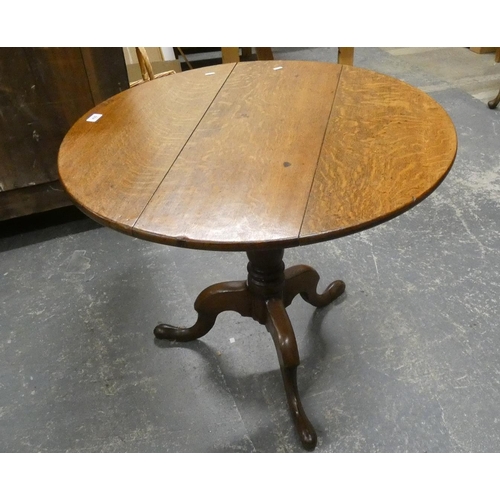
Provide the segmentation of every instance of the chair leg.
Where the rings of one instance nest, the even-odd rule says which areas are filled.
[[[239,47],[223,47],[221,48],[222,58],[222,63],[230,63],[239,62],[240,60],[239,51]]]
[[[340,64],[351,65],[352,67],[354,60],[354,48],[352,47],[339,47],[338,50],[338,63]]]
[[[177,47],[177,49],[181,55],[184,59],[185,62],[189,69],[193,70],[193,67],[189,61],[181,47]]]
[[[245,59],[250,60],[252,57],[252,48],[250,47],[242,47],[241,49],[241,53],[242,59]]]
[[[274,56],[271,48],[256,48],[256,53],[258,61],[259,60],[274,60]]]

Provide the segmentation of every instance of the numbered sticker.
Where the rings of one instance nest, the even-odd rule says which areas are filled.
[[[92,122],[96,122],[104,115],[100,114],[99,114],[95,113],[97,114],[93,114],[85,121]]]

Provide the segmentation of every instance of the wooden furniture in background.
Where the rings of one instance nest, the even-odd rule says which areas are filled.
[[[130,83],[130,88],[140,84],[159,78],[172,75],[177,72],[174,70],[163,71],[159,73],[155,73],[146,50],[144,47],[136,47],[136,54],[142,78],[142,79]]]
[[[238,62],[240,59],[240,48],[238,47],[222,47],[221,50],[222,59],[222,63],[231,63]]]
[[[153,72],[156,76],[171,71],[182,72],[181,63],[175,57],[173,48],[155,47],[143,47],[142,50],[149,61]],[[138,47],[123,47],[123,52],[129,80],[130,84],[136,84],[140,81],[144,81],[143,72],[141,68],[139,59],[137,55]]]
[[[482,54],[493,53],[495,52],[495,48],[494,47],[490,48],[480,47],[482,48],[478,48],[468,47],[470,48],[468,49],[477,54]]]
[[[0,220],[8,219],[70,205],[71,201],[58,182],[57,165],[57,154],[62,139],[71,126],[85,111],[129,86],[122,48],[7,48],[1,47],[0,55]]]
[[[239,62],[240,60],[239,47],[224,47],[221,49],[222,55],[222,62],[225,63]],[[354,48],[350,47],[345,47],[341,48],[338,48],[338,64],[353,65],[354,57]],[[273,60],[274,56],[271,48],[255,48],[257,60]],[[251,49],[243,48],[242,51],[242,57],[248,57],[251,53]]]
[[[495,99],[492,100],[488,102],[488,106],[490,109],[494,109],[497,107],[500,102],[500,91],[499,91]],[[500,62],[500,48],[496,48],[495,53],[495,62]]]
[[[184,342],[202,337],[213,327],[218,314],[231,310],[257,321],[268,329],[276,348],[288,403],[300,439],[306,450],[316,447],[316,433],[302,406],[297,385],[297,370],[300,360],[295,336],[286,308],[298,294],[314,307],[324,307],[343,293],[345,285],[339,280],[332,283],[322,295],[315,291],[320,275],[310,266],[300,265],[285,269],[283,258],[285,248],[315,243],[349,235],[391,219],[421,202],[439,185],[452,166],[458,145],[454,125],[444,109],[426,93],[391,77],[351,66],[303,61],[260,61],[217,65],[189,71],[141,85],[97,106],[73,126],[62,143],[59,158],[59,170],[62,182],[78,206],[96,221],[135,237],[174,246],[215,251],[245,251],[249,259],[247,280],[220,283],[206,288],[196,299],[197,322],[189,328],[177,328],[163,323],[153,330],[157,338]],[[97,122],[86,121],[91,113],[102,114]]]
[[[350,65],[352,66],[354,62],[354,48],[352,47],[341,47],[339,48],[338,49],[338,63],[341,64]]]
[[[500,62],[500,48],[496,47],[486,48],[473,48],[471,47],[468,49],[475,53],[480,54],[484,54],[495,53],[495,62]]]
[[[221,47],[222,63],[232,63],[240,61],[240,47]],[[274,58],[271,48],[255,48],[257,60],[273,60]],[[242,54],[243,58],[247,58],[251,57],[252,53],[252,48],[242,48]]]

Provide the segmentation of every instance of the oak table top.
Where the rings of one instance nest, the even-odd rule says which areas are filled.
[[[59,155],[59,175],[64,186],[77,205],[99,222],[137,237],[172,245],[215,250],[242,250],[284,248],[327,240],[362,230],[396,216],[420,202],[438,186],[453,163],[457,147],[455,128],[445,110],[424,92],[391,77],[355,67],[319,62],[289,61],[266,61],[224,64],[176,74],[124,91],[99,105],[75,123],[63,141]],[[102,114],[96,122],[86,121],[91,114]]]
[[[247,280],[214,284],[202,291],[194,303],[198,321],[187,329],[160,323],[153,331],[157,338],[186,343],[208,334],[221,311],[234,311],[267,327],[276,349],[292,419],[303,447],[311,451],[317,445],[317,435],[302,406],[297,385],[297,371],[300,361],[295,335],[286,309],[298,294],[314,307],[326,307],[345,291],[345,283],[337,279],[322,293],[316,292],[320,274],[306,264],[284,268],[284,248],[329,240],[366,229],[398,215],[425,199],[440,183],[451,168],[458,147],[454,125],[444,109],[425,93],[393,78],[365,69],[328,63],[296,61],[263,61],[225,64],[189,71],[155,80],[122,92],[97,106],[74,124],[61,145],[58,162],[61,181],[77,205],[88,215],[106,225],[136,237],[160,243],[197,249],[247,252]]]

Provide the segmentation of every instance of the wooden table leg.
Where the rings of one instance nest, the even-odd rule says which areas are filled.
[[[267,303],[268,316],[266,326],[273,339],[277,353],[288,403],[292,418],[302,444],[305,449],[310,450],[315,448],[317,441],[317,435],[303,408],[298,391],[297,378],[297,369],[300,363],[300,359],[295,336],[294,331],[282,300],[278,299],[270,299]]]
[[[244,281],[235,281],[216,284],[205,289],[197,298],[195,302],[194,307],[198,314],[197,322],[191,328],[180,328],[165,324],[158,325],[154,330],[154,334],[157,338],[182,342],[186,342],[200,338],[208,333],[215,323],[218,314],[225,311],[233,311],[237,312],[243,316],[251,316],[251,296]]]
[[[303,447],[308,450],[313,450],[317,442],[316,433],[303,408],[298,391],[297,378],[297,368],[300,362],[295,336],[286,308],[298,293],[309,303],[317,307],[324,307],[340,296],[345,291],[345,284],[341,281],[335,281],[321,294],[316,293],[320,275],[312,268],[304,265],[294,266],[286,270],[283,261],[284,250],[246,252],[249,259],[247,280],[221,283],[208,287],[197,297],[194,307],[198,314],[197,320],[191,328],[179,328],[164,324],[156,326],[154,333],[157,338],[184,342],[197,339],[208,333],[215,323],[216,318],[222,311],[234,311],[246,317],[250,317],[266,327],[270,333],[276,348],[286,395],[293,421]]]

